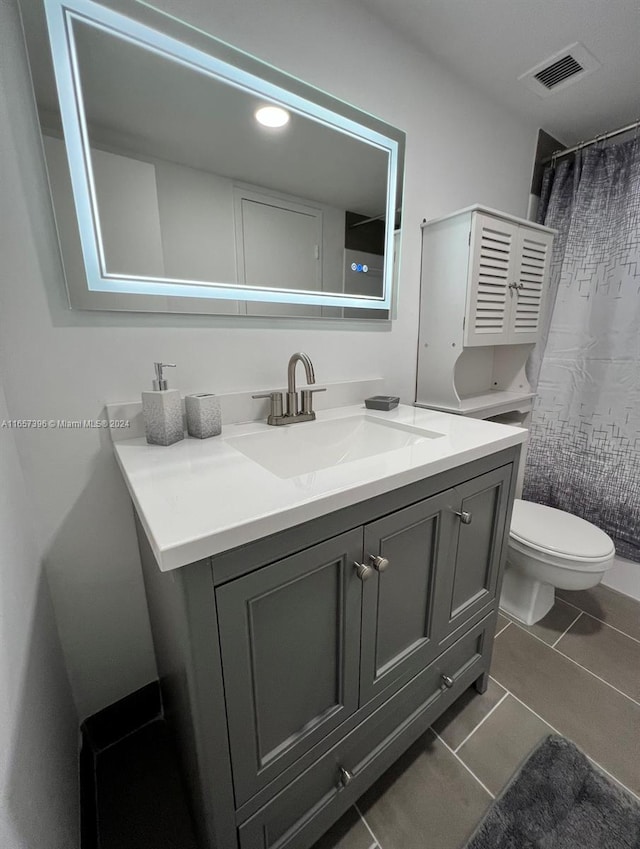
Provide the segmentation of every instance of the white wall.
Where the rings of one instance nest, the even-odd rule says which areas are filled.
[[[233,212],[233,185],[231,180],[220,176],[178,164],[158,161],[155,166],[160,221],[165,268],[167,276],[182,279],[209,281],[236,281],[235,238]]]
[[[178,362],[176,381],[183,392],[234,390],[281,385],[290,353],[302,349],[311,355],[319,381],[385,375],[387,389],[411,403],[414,394],[419,286],[421,220],[477,202],[525,216],[537,127],[519,121],[424,57],[362,10],[355,0],[214,0],[162,0],[156,5],[404,129],[408,133],[403,246],[398,320],[388,329],[285,320],[68,312],[58,259],[38,135],[13,0],[0,0],[0,46],[6,90],[0,121],[5,139],[0,163],[7,185],[0,195],[2,226],[7,229],[7,249],[3,253],[3,287],[0,309],[0,340],[7,363],[5,387],[13,418],[99,418],[104,401],[134,400],[151,379],[153,360]],[[104,431],[25,431],[19,434],[19,446],[27,480],[38,511],[47,566],[75,698],[84,717],[156,677],[130,506]]]
[[[78,845],[78,739],[77,720],[61,652],[49,590],[33,537],[33,519],[18,459],[13,432],[1,425],[9,416],[3,390],[0,384],[0,798],[0,845],[5,849],[70,849]]]

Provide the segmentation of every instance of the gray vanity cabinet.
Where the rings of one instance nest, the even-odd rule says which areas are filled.
[[[352,505],[290,529],[171,572],[160,573],[143,530],[138,526],[146,589],[166,712],[176,729],[204,849],[307,849],[471,684],[482,691],[487,685],[519,451],[514,447]]]
[[[349,717],[359,706],[358,684],[360,656],[361,585],[352,564],[362,557],[362,530],[358,528],[267,566],[217,589],[218,617],[236,801],[241,804]]]
[[[243,804],[310,749],[317,747],[352,714],[392,688],[398,689],[431,663],[454,638],[459,627],[484,612],[495,596],[511,466],[490,472],[233,580],[216,590],[221,651],[236,802]]]

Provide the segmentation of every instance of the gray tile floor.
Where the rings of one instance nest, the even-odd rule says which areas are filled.
[[[559,592],[555,607],[539,624],[525,627],[500,615],[489,689],[483,696],[469,690],[353,807],[313,849],[461,849],[492,802],[537,742],[554,731],[572,739],[608,775],[640,799],[640,604],[603,586],[579,593]]]

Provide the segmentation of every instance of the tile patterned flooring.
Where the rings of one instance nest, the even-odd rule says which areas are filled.
[[[537,742],[554,731],[572,739],[611,777],[640,798],[640,603],[601,586],[587,592],[559,593],[556,605],[543,621],[528,629],[500,615],[488,691],[481,696],[471,688],[378,781],[312,849],[462,849],[490,805]],[[195,849],[196,845],[175,752],[164,722],[156,720],[100,754],[97,761],[97,813],[101,849]]]
[[[313,849],[461,849],[495,798],[537,742],[554,731],[572,739],[610,777],[640,799],[640,603],[605,587],[581,592],[559,592],[554,609],[539,623],[529,628],[500,615],[494,652],[490,686],[482,697],[470,689],[359,801],[316,845]]]

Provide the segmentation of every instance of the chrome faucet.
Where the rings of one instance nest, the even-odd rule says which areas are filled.
[[[299,411],[298,408],[298,397],[296,387],[296,368],[298,362],[302,362],[305,369],[307,384],[315,384],[315,375],[313,366],[309,356],[305,353],[296,353],[291,356],[288,365],[288,387],[286,403],[286,414],[289,416],[297,416]]]
[[[313,410],[312,397],[315,392],[324,392],[326,388],[313,389],[305,388],[300,391],[300,404],[296,384],[296,368],[298,361],[303,363],[308,384],[315,384],[315,375],[313,365],[309,357],[306,353],[299,352],[292,355],[288,364],[288,386],[286,396],[286,410],[283,404],[283,393],[278,391],[263,394],[253,395],[253,399],[262,398],[269,398],[271,402],[270,412],[267,419],[267,425],[282,425],[315,420],[316,416]]]

